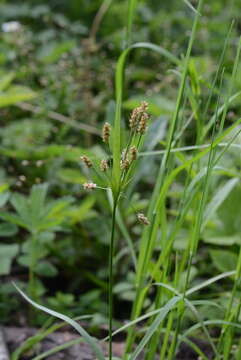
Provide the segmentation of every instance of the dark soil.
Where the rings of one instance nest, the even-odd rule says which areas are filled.
[[[30,350],[21,357],[21,360],[31,360],[35,356],[64,343],[78,338],[78,335],[67,330],[65,331],[58,331],[52,334],[51,334],[35,346],[34,350]],[[46,358],[48,360],[94,360],[95,356],[89,346],[83,343],[77,344]],[[4,327],[5,340],[7,344],[10,354],[24,342],[28,338],[36,333],[36,329],[30,328]],[[181,348],[177,355],[176,360],[197,360],[198,358],[197,354],[186,344],[182,344]],[[209,359],[213,359],[213,353],[208,344],[201,340],[192,339],[202,350],[206,354]],[[115,356],[120,357],[122,356],[124,348],[124,342],[113,343],[113,352]],[[101,344],[104,353],[107,355],[108,344],[105,343]],[[140,356],[140,360],[144,357]]]

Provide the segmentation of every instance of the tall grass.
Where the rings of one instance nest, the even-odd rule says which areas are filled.
[[[235,271],[219,274],[191,288],[193,264],[197,257],[201,235],[207,223],[207,209],[211,214],[221,205],[240,178],[238,174],[229,174],[234,180],[230,187],[208,204],[212,179],[220,170],[219,161],[228,150],[239,133],[240,118],[228,127],[224,125],[230,103],[241,93],[233,94],[233,86],[239,61],[241,42],[239,44],[228,91],[222,104],[223,79],[225,72],[223,65],[226,51],[232,32],[233,24],[228,32],[213,83],[209,85],[208,100],[203,112],[201,106],[200,79],[191,60],[193,45],[196,37],[203,6],[203,0],[199,0],[196,10],[187,0],[186,2],[193,12],[193,24],[186,53],[184,59],[179,59],[162,47],[149,43],[141,43],[132,44],[132,30],[138,0],[129,0],[128,7],[126,45],[117,62],[115,78],[116,104],[114,125],[109,148],[112,154],[113,166],[109,171],[110,181],[107,181],[107,187],[112,199],[112,217],[109,252],[109,284],[108,291],[109,313],[109,336],[105,340],[109,340],[109,360],[113,358],[112,340],[115,335],[123,331],[127,331],[124,359],[134,360],[144,351],[145,360],[153,360],[158,353],[161,360],[174,359],[179,348],[183,341],[187,342],[203,360],[208,358],[199,346],[190,340],[188,335],[197,329],[201,329],[213,352],[215,359],[228,359],[232,345],[235,341],[235,329],[240,328],[238,322],[241,310],[240,302],[234,307],[234,301],[240,287],[241,265],[241,251]],[[138,132],[136,127],[127,130],[129,140],[125,143],[121,136],[122,132],[122,108],[125,70],[130,52],[145,49],[158,53],[173,65],[178,66],[179,86],[175,108],[170,122],[164,151],[138,154],[147,158],[154,155],[160,156],[158,174],[152,194],[149,200],[147,215],[144,219],[143,225],[147,225],[138,244],[137,258],[126,227],[128,243],[135,265],[135,293],[130,322],[113,333],[113,260],[115,253],[115,243],[117,223],[123,225],[119,207],[129,183],[138,171],[138,162],[134,162],[125,167],[120,166],[128,157],[133,146],[140,151],[144,141],[144,134]],[[223,320],[204,321],[198,310],[198,305],[205,304],[205,299],[192,300],[191,296],[205,287],[234,275],[234,283],[231,295]],[[71,324],[93,349],[98,359],[104,360],[104,356],[96,340],[92,337],[74,321],[67,317],[35,303],[19,290],[26,300],[38,308]],[[177,209],[177,214],[170,230],[168,226],[169,216],[166,203],[169,196],[170,189],[181,173],[185,178],[182,193]],[[186,121],[195,121],[196,141],[192,148],[193,152],[190,157],[181,141],[187,127]],[[175,253],[173,245],[183,225],[191,214],[192,223],[189,227],[185,249],[179,253]],[[183,333],[183,322],[188,308],[197,323]],[[213,325],[221,327],[220,339],[214,339],[209,332],[208,325]],[[152,289],[155,289],[153,300],[148,312],[143,315],[146,299]],[[216,106],[213,115],[208,119],[210,112],[209,106],[215,90],[217,94]],[[145,331],[140,336],[135,325],[147,319]],[[185,121],[185,111],[187,107],[193,112],[189,119]],[[236,130],[235,134],[227,143],[227,136]],[[141,117],[145,111],[139,109]],[[222,170],[227,175],[228,169]],[[197,92],[193,84],[197,85]],[[214,306],[213,301],[208,301]]]

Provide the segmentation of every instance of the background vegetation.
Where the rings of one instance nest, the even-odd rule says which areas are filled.
[[[32,320],[29,316],[29,308],[16,294],[10,280],[51,308],[71,316],[94,314],[91,323],[97,333],[100,324],[107,323],[108,255],[111,220],[111,203],[104,191],[86,192],[81,185],[88,180],[99,181],[95,174],[90,174],[80,161],[80,155],[87,155],[95,161],[108,155],[100,136],[103,124],[107,121],[113,126],[115,114],[115,91],[114,76],[118,57],[126,45],[127,1],[105,1],[106,9],[101,0],[81,0],[57,1],[14,1],[0,1],[0,17],[2,28],[0,35],[0,110],[1,121],[0,200],[1,209],[0,218],[0,273],[2,277],[0,292],[0,316],[4,324],[41,326],[46,320],[46,315],[40,312]],[[151,120],[142,150],[150,155],[141,157],[124,199],[120,203],[114,273],[115,281],[114,292],[115,308],[114,317],[117,323],[130,318],[131,307],[135,296],[135,269],[132,255],[138,252],[143,226],[136,221],[136,212],[146,213],[157,176],[162,152],[166,147],[168,128],[175,109],[179,81],[180,61],[185,55],[195,13],[185,2],[174,0],[163,2],[149,0],[138,2],[132,30],[132,42],[151,42],[169,51],[171,55],[165,57],[143,48],[129,54],[124,87],[122,132],[124,136],[129,114],[142,100],[148,101]],[[226,113],[224,129],[230,128],[240,117],[241,103],[240,89],[241,81],[241,64],[236,62],[236,75],[232,78],[241,26],[241,4],[237,1],[213,0],[205,3],[193,47],[189,70],[191,95],[183,98],[186,105],[180,113],[185,123],[185,131],[177,142],[178,148],[210,144],[215,116],[228,96],[233,95]],[[218,165],[217,173],[210,179],[204,218],[199,237],[200,243],[199,249],[192,262],[190,278],[192,286],[221,273],[235,270],[241,243],[240,223],[241,217],[240,154],[241,138],[239,134],[235,139],[236,146],[229,146]],[[234,276],[214,284],[202,293],[206,300],[215,300],[219,307],[204,301],[198,309],[204,320],[223,319],[233,286]],[[170,277],[174,272],[176,259],[183,254],[194,223],[196,207],[204,189],[198,188],[193,207],[190,207],[175,237],[170,258]],[[166,217],[162,222],[167,234],[171,233],[179,215],[179,203],[186,188],[185,177],[181,172],[168,190]],[[178,152],[170,167],[178,166],[196,154],[196,148]],[[190,178],[207,166],[209,160],[207,155],[189,173]],[[181,327],[186,328],[194,323],[193,313],[187,312]],[[146,311],[151,309],[156,290],[147,295],[144,305]],[[152,259],[153,263],[162,245],[156,241]],[[179,290],[185,287],[185,274],[179,280]],[[221,141],[226,144],[235,133],[231,133]],[[209,95],[218,70],[218,79]],[[11,29],[10,21],[16,21],[15,28]],[[238,301],[240,294],[239,288],[234,298]],[[217,157],[222,151],[221,145],[217,151]],[[128,244],[133,243],[131,255]]]

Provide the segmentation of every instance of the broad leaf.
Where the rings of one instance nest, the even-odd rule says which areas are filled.
[[[41,184],[35,185],[32,187],[29,199],[29,204],[30,214],[34,227],[38,227],[37,226],[45,212],[44,205],[46,198],[48,187],[49,186],[45,183],[46,184]]]
[[[237,262],[238,258],[238,255],[230,251],[224,250],[211,250],[210,252],[212,260],[214,264],[219,271],[226,272],[234,270],[236,267]]]
[[[12,262],[14,258],[17,254],[19,249],[19,246],[16,244],[1,244],[0,247],[0,275],[7,275],[10,273],[11,265]]]
[[[0,237],[7,237],[12,236],[16,234],[18,230],[18,228],[15,224],[9,223],[1,223],[0,226]]]

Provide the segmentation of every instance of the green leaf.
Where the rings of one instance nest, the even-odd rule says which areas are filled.
[[[70,209],[66,211],[66,216],[71,218],[70,219],[71,223],[74,224],[83,220],[88,219],[93,216],[93,210],[92,212],[90,211],[95,203],[96,199],[94,197],[90,196],[81,202],[80,206],[71,207]]]
[[[93,153],[89,151],[74,146],[70,148],[69,146],[52,144],[53,145],[42,145],[36,148],[32,147],[31,151],[22,149],[13,150],[0,147],[0,154],[10,157],[22,159],[37,160],[58,158],[60,157],[67,161],[73,162],[78,164],[80,156],[84,155],[88,156],[93,157]]]
[[[181,298],[180,296],[176,296],[169,300],[165,306],[163,306],[160,312],[157,316],[155,320],[152,322],[145,335],[136,348],[132,355],[131,354],[129,360],[135,360],[137,357],[141,352],[147,343],[148,343],[152,336],[159,327],[161,322],[164,320],[167,315],[176,305],[180,300]]]
[[[47,328],[43,328],[37,332],[37,333],[30,337],[25,340],[11,355],[11,360],[19,360],[20,356],[25,353],[31,349],[37,344],[55,331],[60,329],[61,328],[65,325],[65,321],[60,323],[54,324]],[[61,350],[59,347],[55,347],[50,350],[45,352],[44,352],[37,356],[32,359],[33,360],[38,360],[46,358],[47,356],[55,353]],[[76,320],[87,319],[89,319],[93,316],[89,315],[85,315],[77,318]],[[68,343],[61,344],[62,349],[64,349],[69,346],[67,345],[71,346],[68,341]],[[82,342],[84,341],[80,338],[79,337],[78,341],[74,340],[76,344],[77,343]]]
[[[238,244],[241,245],[241,237],[239,233],[231,235],[226,235],[214,230],[212,232],[211,230],[209,231],[204,232],[203,237],[204,242],[207,243],[215,245],[226,246],[230,246],[234,244]]]
[[[60,43],[47,43],[49,44],[43,46],[40,51],[38,55],[38,57],[42,62],[47,63],[53,63],[57,61],[63,54],[69,51],[76,46],[76,42],[74,40],[71,40]]]
[[[17,262],[19,262],[17,263],[23,266],[30,267],[32,262],[32,259],[30,254],[26,254],[18,256]]]
[[[7,237],[12,236],[16,234],[18,230],[18,228],[15,224],[7,223],[1,223],[0,226],[0,236],[3,237],[3,236]]]
[[[63,181],[67,183],[78,184],[82,184],[86,181],[86,177],[80,174],[80,171],[75,169],[67,168],[63,168],[65,169],[61,169],[58,173],[58,177],[59,177],[61,181]]]
[[[2,193],[8,189],[9,189],[9,185],[5,183],[6,184],[1,184],[0,187],[0,195]]]
[[[234,270],[236,267],[237,262],[238,258],[237,254],[234,253],[226,250],[211,250],[210,253],[212,260],[215,266],[219,271],[226,272]]]
[[[1,218],[6,221],[11,222],[13,224],[15,224],[22,227],[26,229],[30,229],[29,228],[28,224],[25,223],[20,216],[6,212],[0,212],[0,218]]]
[[[22,296],[22,297],[32,305],[38,309],[41,310],[50,315],[58,318],[66,322],[74,328],[84,339],[90,346],[95,353],[97,358],[100,360],[105,360],[105,358],[103,354],[101,349],[97,343],[96,339],[95,339],[88,334],[78,323],[67,316],[52,310],[48,308],[38,304],[32,300],[21,290],[20,290],[16,284],[14,284],[14,285],[17,290]]]
[[[9,90],[3,93],[0,93],[0,108],[8,106],[13,105],[22,101],[26,101],[31,100],[37,96],[37,94],[28,88],[27,87],[19,86],[12,86]]]
[[[64,210],[70,206],[70,205],[74,200],[74,198],[70,196],[65,196],[67,197],[63,197],[60,199],[52,201],[46,206],[45,211],[45,218],[48,219],[56,219],[57,216],[63,216],[63,209]],[[66,216],[67,213],[64,214]],[[61,219],[60,223],[62,221]]]
[[[38,262],[35,269],[35,273],[37,273],[39,275],[49,277],[53,277],[57,275],[58,274],[58,270],[57,269],[54,265],[47,261],[42,261]]]
[[[125,71],[126,61],[130,52],[135,49],[148,49],[157,53],[165,57],[170,61],[177,65],[181,64],[178,58],[177,58],[168,51],[162,47],[151,43],[145,42],[142,42],[134,44],[122,52],[118,60],[115,76],[116,98],[116,107],[114,124],[113,135],[113,176],[112,187],[114,198],[118,195],[120,176],[120,169],[121,143],[121,112],[123,92],[123,80]]]
[[[15,73],[11,72],[7,74],[6,74],[0,78],[0,90],[1,92],[5,90],[11,83],[13,80],[15,76]]]
[[[201,289],[214,283],[224,278],[229,277],[235,275],[236,272],[234,271],[230,271],[218,275],[207,280],[193,287],[186,292],[186,296],[190,295],[195,292],[200,290]]]
[[[31,189],[30,197],[29,198],[29,202],[30,214],[33,226],[37,227],[39,222],[41,221],[41,218],[44,214],[44,204],[46,199],[48,187],[49,186],[45,183],[43,184],[34,185]]]
[[[171,115],[175,108],[175,103],[166,98],[163,97],[159,95],[159,96],[145,97],[145,99],[148,103],[148,111],[151,115],[155,116],[166,115]],[[122,104],[125,109],[132,110],[138,106],[143,99],[143,96],[136,96],[127,100]]]
[[[4,192],[0,193],[0,207],[3,207],[7,202],[9,198],[10,194],[9,192]]]
[[[241,195],[241,186],[236,186],[236,187],[232,189],[232,191],[228,197],[222,204],[218,210],[218,218],[220,219],[227,234],[231,235],[234,233],[238,233],[240,232],[241,210],[241,201],[240,203]]]
[[[10,199],[11,206],[12,205],[18,214],[18,215],[25,224],[25,227],[29,228],[30,230],[31,226],[31,215],[29,210],[28,201],[26,197],[21,194],[17,193],[13,193]]]
[[[8,275],[10,272],[11,264],[14,258],[17,254],[19,249],[19,246],[16,244],[1,244],[0,247],[0,275]]]
[[[206,209],[204,213],[204,220],[203,218],[202,228],[204,228],[208,221],[217,210],[224,201],[229,195],[235,186],[240,180],[241,179],[235,178],[226,182],[225,185],[220,188],[219,188],[217,192],[211,201],[206,208]]]

